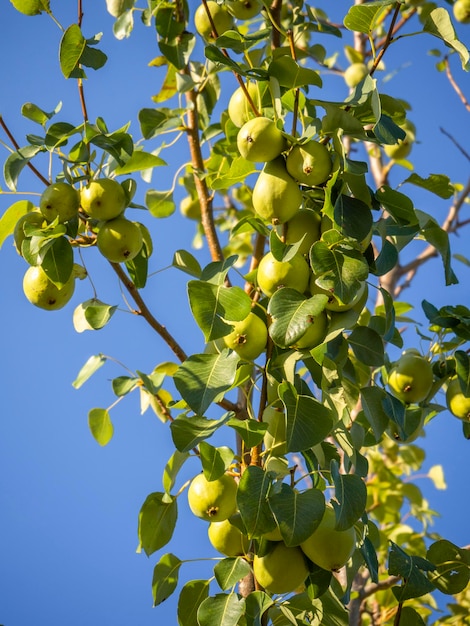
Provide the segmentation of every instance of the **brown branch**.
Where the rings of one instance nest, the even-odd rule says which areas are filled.
[[[387,590],[399,582],[400,582],[401,578],[397,576],[389,576],[389,577],[377,583],[370,583],[369,585],[365,585],[365,580],[360,580],[360,587],[358,591],[358,595],[349,603],[349,626],[359,626],[361,622],[361,614],[365,609],[365,601],[371,596],[380,591]]]
[[[401,7],[401,3],[396,3],[396,6],[392,18],[390,26],[384,41],[383,46],[377,56],[369,72],[371,77],[376,70],[380,62],[393,39],[394,29]]]
[[[451,71],[449,61],[447,55],[444,59],[446,75],[452,87],[457,94],[462,103],[466,109],[470,112],[470,104],[455,80]]]
[[[2,116],[0,114],[0,125],[9,139],[10,141],[17,151],[20,151],[20,147],[5,122]],[[28,161],[27,165],[33,172],[46,186],[50,186],[50,181],[42,175],[30,161]]]

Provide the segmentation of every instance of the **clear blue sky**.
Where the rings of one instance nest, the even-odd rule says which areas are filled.
[[[156,558],[137,554],[137,513],[147,494],[161,489],[161,472],[173,449],[169,432],[150,411],[140,416],[138,396],[133,394],[112,411],[116,435],[104,450],[92,439],[87,426],[87,411],[93,407],[106,407],[114,400],[109,380],[126,372],[114,364],[107,365],[78,392],[70,385],[89,355],[100,352],[124,362],[129,368],[149,372],[157,364],[173,356],[142,320],[118,312],[109,326],[96,333],[75,334],[71,319],[74,306],[93,295],[87,282],[79,283],[72,303],[61,312],[49,313],[31,307],[22,293],[21,280],[26,267],[9,239],[0,252],[3,281],[0,314],[2,333],[2,408],[0,420],[0,623],[6,626],[29,626],[33,623],[50,626],[174,624],[176,594],[158,609],[152,609],[151,578]],[[29,18],[22,16],[5,0],[0,9],[0,112],[21,145],[26,134],[38,130],[20,116],[21,105],[29,100],[50,111],[62,100],[61,120],[81,123],[76,84],[62,77],[57,60],[60,31],[47,16]],[[430,47],[444,48],[435,40],[423,36],[391,49],[387,64],[400,70],[386,84],[388,94],[408,97],[413,108],[411,116],[418,129],[418,141],[412,154],[418,174],[445,173],[454,181],[466,182],[468,163],[438,128],[442,126],[468,148],[468,115],[443,76],[431,71],[435,60],[425,53]],[[111,129],[132,121],[131,132],[138,138],[137,110],[152,105],[150,97],[159,91],[163,72],[146,65],[158,53],[153,29],[138,24],[132,38],[119,42],[112,37],[112,18],[106,13],[104,1],[85,0],[84,33],[88,36],[103,31],[102,49],[110,56],[107,66],[96,74],[91,69],[85,86],[90,119],[103,116]],[[425,480],[421,484],[433,509],[443,511],[435,529],[456,543],[469,544],[466,503],[468,442],[463,441],[459,422],[444,412],[430,426],[426,438],[427,466],[443,463],[449,487],[446,492],[437,492]],[[155,274],[145,295],[157,318],[173,331],[188,352],[203,350],[203,337],[190,318],[185,293],[186,277],[173,269]],[[424,297],[437,306],[461,302],[468,305],[469,269],[455,262],[461,285],[445,289],[441,262],[433,261],[418,276],[412,289],[403,296],[418,307]],[[177,214],[161,222],[139,214],[135,216],[151,227],[155,248],[152,271],[168,267],[175,249],[189,246],[195,227]],[[184,496],[178,526],[172,543],[161,552],[174,551],[181,559],[212,555],[206,537],[206,524],[189,516]],[[94,250],[89,261],[101,300],[122,304],[116,278]],[[440,219],[445,216],[446,203],[427,193],[412,192],[417,206]],[[346,97],[347,91],[341,77],[328,76],[331,99]],[[208,561],[202,574],[197,563],[186,565],[181,579],[210,576],[212,564]],[[165,168],[155,170],[151,186],[164,191],[173,175]],[[27,171],[20,178],[20,190],[41,192],[41,185]],[[75,22],[75,2],[58,11],[64,26]],[[468,254],[468,227],[455,242],[455,251]],[[0,195],[0,214],[15,200],[27,196]],[[458,28],[463,39],[470,44],[470,26]],[[338,0],[334,3],[339,14],[352,3]],[[406,177],[403,170],[393,173],[394,185]],[[198,471],[197,463],[187,464],[186,477]],[[202,264],[208,260],[206,250],[196,252]],[[140,183],[138,199],[142,200],[147,184]],[[416,345],[416,335],[410,330],[407,341]],[[468,75],[461,76],[461,85],[468,88]],[[178,151],[171,156],[175,163],[182,158]],[[455,58],[451,63],[457,75],[459,66]],[[318,7],[333,4],[323,0]],[[346,67],[344,56],[337,61]],[[3,161],[7,152],[0,146]]]

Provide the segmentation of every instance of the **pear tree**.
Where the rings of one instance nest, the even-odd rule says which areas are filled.
[[[435,514],[414,478],[422,474],[425,455],[420,441],[433,419],[458,419],[464,439],[470,439],[470,310],[465,303],[437,307],[433,291],[415,308],[402,299],[431,260],[439,257],[441,288],[468,280],[468,259],[451,255],[454,235],[464,236],[470,195],[470,180],[455,180],[449,161],[433,162],[432,173],[415,171],[412,154],[419,139],[420,110],[412,110],[413,92],[392,95],[380,74],[399,72],[395,54],[410,38],[426,40],[438,75],[445,76],[450,98],[470,112],[462,84],[470,65],[467,45],[468,2],[394,0],[308,3],[301,0],[120,0],[100,0],[113,17],[116,40],[138,37],[141,29],[152,28],[157,37],[148,57],[165,73],[157,95],[117,129],[108,127],[105,111],[88,109],[88,91],[100,89],[94,79],[109,60],[94,17],[92,0],[79,0],[76,22],[64,23],[62,3],[51,0],[10,0],[26,21],[48,16],[57,24],[57,62],[64,79],[76,84],[82,118],[46,111],[41,101],[25,103],[18,115],[38,127],[21,147],[10,128],[19,123],[1,117],[4,193],[17,196],[0,218],[0,244],[15,245],[25,270],[24,291],[31,304],[72,317],[76,330],[95,332],[112,323],[122,299],[136,315],[129,317],[127,339],[133,342],[136,316],[144,320],[174,358],[156,361],[153,369],[113,378],[113,392],[120,403],[139,393],[142,405],[170,431],[173,444],[158,491],[150,493],[135,514],[140,550],[156,561],[150,586],[156,613],[163,601],[174,602],[174,622],[182,626],[230,626],[463,624],[470,609],[470,549],[430,529]],[[151,240],[163,220],[187,219],[196,233],[188,241],[176,225],[171,269],[185,277],[187,307],[200,338],[200,351],[189,352],[176,309],[171,327],[160,322],[153,285],[154,269],[166,270]],[[185,583],[179,575],[193,555],[182,554],[172,540],[178,524],[207,524],[208,540],[200,549],[200,576]],[[87,425],[99,446],[114,445],[112,409],[90,406]],[[103,302],[94,287],[96,254],[119,283],[113,302]],[[75,377],[78,390],[109,360],[100,353],[92,355]],[[442,209],[438,217],[416,207],[417,191],[434,199]],[[447,138],[458,159],[469,159],[464,135]],[[79,303],[74,292],[77,280],[90,283],[90,299]],[[443,482],[438,465],[427,473],[439,489]],[[219,553],[215,563],[204,556]],[[188,465],[197,469],[186,479]]]

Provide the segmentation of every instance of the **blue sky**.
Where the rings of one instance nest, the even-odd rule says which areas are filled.
[[[0,314],[2,333],[2,405],[0,428],[0,622],[6,626],[108,624],[116,626],[174,623],[176,596],[152,610],[151,579],[156,558],[137,554],[137,512],[148,493],[160,490],[161,472],[173,449],[169,432],[150,411],[140,416],[138,397],[133,394],[111,412],[116,430],[112,442],[102,450],[91,437],[87,425],[87,411],[93,407],[107,407],[113,400],[110,379],[126,372],[111,362],[79,391],[70,385],[89,355],[101,352],[125,363],[130,368],[148,372],[159,363],[173,358],[169,351],[142,320],[125,312],[116,314],[109,326],[96,333],[75,334],[71,319],[74,306],[92,295],[87,281],[79,284],[72,303],[61,312],[50,313],[31,307],[22,293],[21,280],[26,267],[9,239],[0,252],[3,281]],[[29,18],[19,15],[6,0],[0,10],[0,112],[21,145],[35,126],[20,116],[21,105],[29,100],[50,111],[62,100],[60,119],[81,123],[76,84],[62,78],[56,56],[61,32],[46,16]],[[392,48],[386,62],[399,70],[383,87],[388,94],[409,98],[419,141],[412,153],[418,174],[445,173],[454,181],[465,183],[469,164],[440,130],[441,125],[468,149],[468,115],[443,76],[432,71],[435,59],[425,53],[431,47],[443,48],[437,41],[425,36]],[[96,74],[91,69],[85,87],[91,120],[103,115],[111,129],[132,121],[131,132],[138,138],[137,110],[152,105],[150,97],[158,92],[164,72],[147,64],[157,53],[154,31],[138,25],[131,39],[119,42],[112,37],[112,18],[107,14],[104,2],[85,2],[84,33],[88,36],[103,31],[102,49],[110,56],[107,66]],[[426,466],[444,464],[449,489],[437,492],[425,479],[421,483],[433,509],[443,512],[434,529],[456,543],[468,544],[465,504],[468,443],[462,439],[460,423],[445,412],[430,424],[424,444],[427,454]],[[185,289],[186,277],[172,269],[155,274],[145,295],[157,318],[178,336],[187,351],[201,351],[204,339],[189,316]],[[403,296],[417,307],[424,297],[436,305],[468,303],[468,267],[455,263],[460,285],[445,289],[441,263],[435,260],[419,273],[412,289]],[[175,249],[189,246],[195,226],[177,214],[160,222],[139,213],[136,217],[150,226],[154,240],[153,272],[169,266]],[[213,554],[206,539],[206,524],[188,515],[185,498],[181,498],[181,520],[171,544],[164,549],[190,559]],[[89,261],[101,299],[121,304],[117,279],[93,250]],[[430,194],[414,190],[415,205],[442,220],[448,205]],[[331,99],[346,97],[347,90],[340,76],[328,76]],[[198,564],[186,564],[182,579],[210,576],[212,563],[208,561],[202,574]],[[26,170],[20,179],[20,190],[41,192],[41,186]],[[152,186],[165,190],[171,177],[163,167],[155,171]],[[74,2],[57,13],[65,26],[76,20]],[[455,242],[454,251],[467,254],[468,227]],[[33,196],[0,194],[0,214],[16,199]],[[463,40],[470,43],[470,25],[458,28]],[[391,176],[395,185],[406,176],[406,171],[397,169]],[[338,16],[351,2],[335,1]],[[188,463],[187,477],[199,471],[196,463]],[[206,250],[195,252],[203,265],[208,259]],[[409,330],[406,339],[415,346],[417,336]],[[460,76],[461,86],[468,86],[468,75]],[[458,76],[459,64],[454,57],[451,65]],[[171,156],[176,164],[181,157],[179,150]],[[140,183],[141,198],[147,185]],[[347,66],[343,55],[337,62]]]

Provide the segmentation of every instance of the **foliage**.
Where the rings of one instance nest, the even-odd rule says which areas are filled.
[[[457,36],[447,3],[381,1],[352,3],[339,25],[322,10],[301,1],[262,3],[247,20],[237,16],[242,0],[221,1],[218,10],[235,14],[234,26],[218,34],[214,18],[211,35],[205,42],[193,25],[194,7],[183,1],[106,0],[118,40],[135,35],[134,29],[155,28],[158,50],[152,64],[167,71],[153,105],[137,113],[142,139],[134,140],[127,123],[112,131],[103,117],[88,119],[85,94],[86,76],[107,64],[99,34],[86,38],[80,8],[78,22],[62,28],[58,43],[60,69],[65,79],[77,81],[83,116],[80,122],[61,119],[59,107],[49,113],[33,102],[24,104],[21,115],[38,126],[24,146],[14,144],[3,165],[4,181],[9,192],[23,194],[20,179],[25,168],[32,168],[42,183],[64,182],[81,192],[96,178],[116,179],[125,205],[112,220],[96,218],[82,208],[62,221],[60,212],[46,223],[20,219],[36,210],[32,202],[16,200],[0,219],[0,244],[12,234],[25,264],[42,267],[50,282],[58,287],[91,274],[87,253],[116,219],[125,225],[119,242],[123,263],[109,261],[139,313],[174,353],[174,362],[162,362],[152,370],[113,378],[112,387],[118,403],[138,389],[143,410],[151,408],[171,434],[175,449],[162,476],[162,490],[148,495],[137,519],[140,547],[149,557],[170,544],[187,486],[179,474],[188,459],[197,457],[208,482],[229,474],[237,478],[237,513],[229,520],[251,540],[249,553],[218,559],[212,579],[178,584],[185,557],[168,552],[157,558],[152,584],[155,607],[177,592],[179,625],[338,624],[432,623],[437,590],[454,597],[440,623],[461,624],[468,612],[470,563],[468,550],[434,534],[429,528],[435,515],[413,478],[420,473],[425,456],[418,442],[429,421],[446,408],[437,395],[457,376],[463,394],[470,394],[470,310],[463,305],[438,308],[426,300],[421,304],[428,328],[418,331],[433,373],[422,402],[406,405],[388,382],[394,366],[392,352],[405,349],[401,325],[415,322],[399,296],[428,258],[440,256],[446,286],[456,283],[449,237],[463,226],[458,216],[470,190],[437,173],[423,176],[413,171],[394,188],[389,177],[392,168],[414,168],[407,158],[413,143],[407,101],[380,92],[374,76],[402,37],[432,36],[439,47],[437,70],[449,69],[449,59],[456,57],[465,71],[470,53]],[[205,351],[187,355],[177,338],[180,328],[165,329],[146,305],[146,294],[153,289],[148,263],[152,253],[151,229],[128,218],[133,209],[143,209],[159,220],[174,214],[176,192],[188,196],[196,224],[195,247],[207,246],[211,261],[204,264],[185,242],[176,242],[172,266],[187,275],[188,306],[204,338]],[[357,549],[340,571],[328,572],[306,558],[310,576],[296,593],[271,594],[253,583],[252,558],[273,550],[272,531],[289,547],[300,546],[319,526],[328,501],[334,508],[337,531],[355,528]],[[284,276],[272,295],[261,292],[256,270],[268,249],[280,266],[298,258],[302,240],[287,244],[289,219],[281,216],[291,200],[316,214],[322,230],[304,257],[311,286],[299,289]],[[268,117],[271,140],[261,145],[256,162],[240,156],[240,130],[226,109],[233,87],[226,87],[228,71],[234,75],[246,98],[241,101],[251,129]],[[323,146],[322,180],[311,185],[294,180],[285,168],[284,156],[314,140]],[[263,152],[278,143],[276,167],[282,211],[263,212],[252,200],[255,183],[263,173]],[[76,332],[100,329],[112,322],[118,306],[101,301],[94,290],[89,299],[77,305],[72,315]],[[337,50],[369,70],[342,102],[329,99],[328,73],[345,73],[337,64]],[[252,311],[267,328],[268,337],[250,361],[242,350],[251,337],[242,334],[228,347],[225,340]],[[409,189],[415,186],[450,202],[448,217],[442,223],[415,207]],[[102,447],[111,444],[114,430],[111,408],[91,408],[88,417],[91,434]],[[170,189],[150,186],[152,169],[167,170],[175,144],[180,158]],[[60,25],[54,4],[16,0],[14,6],[31,17],[44,11]],[[79,389],[109,359],[99,353],[88,360],[73,383]],[[57,174],[46,179],[34,164],[47,154]],[[327,316],[327,330],[313,341],[309,333],[320,315]],[[438,489],[446,488],[441,467],[436,465],[427,474]],[[271,432],[267,413],[271,408],[282,416],[277,432]],[[406,265],[400,262],[420,240],[427,246]],[[146,184],[144,205],[138,204],[136,191]],[[388,159],[384,146],[403,148]],[[470,424],[462,419],[463,436],[470,439]],[[259,99],[251,97],[247,82],[258,90]],[[184,142],[189,146],[188,162],[181,156]]]

